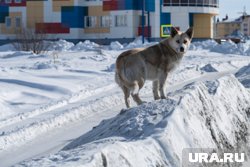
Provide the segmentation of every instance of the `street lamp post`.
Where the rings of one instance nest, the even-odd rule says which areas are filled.
[[[142,0],[142,42],[144,45],[144,39],[145,35],[144,32],[145,26],[144,13],[145,4],[145,0]]]

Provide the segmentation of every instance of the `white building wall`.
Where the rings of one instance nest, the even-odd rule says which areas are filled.
[[[54,12],[53,9],[52,2],[53,4],[52,0],[47,0],[49,1],[44,1],[44,22],[49,23],[56,23],[61,22],[61,13],[59,12]]]
[[[178,9],[175,11],[171,12],[171,24],[175,27],[179,27],[181,31],[184,31],[188,29],[189,25],[189,13],[182,9]]]
[[[113,25],[114,26],[110,27],[110,38],[131,38],[135,37],[136,33],[135,28],[136,30],[136,19],[134,15],[134,11],[130,10],[125,10],[121,11],[114,11],[110,12],[110,14],[113,20]],[[126,15],[127,17],[127,26],[121,27],[115,27],[115,16],[118,15]]]
[[[26,11],[25,7],[10,7],[9,10],[9,12],[12,12],[10,13],[15,12],[21,12],[22,13],[22,17],[21,15],[22,19],[21,17],[22,20],[22,23],[27,23],[27,20]],[[25,26],[27,25],[22,25]]]
[[[158,1],[156,0],[155,3],[155,12],[151,12],[150,15],[151,32],[151,37],[154,38],[159,38],[160,36],[160,1]]]

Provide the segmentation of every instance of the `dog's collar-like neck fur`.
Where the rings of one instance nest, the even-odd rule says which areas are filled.
[[[175,58],[178,59],[178,58],[183,56],[183,54],[181,53],[179,53],[172,48],[169,44],[166,44],[162,42],[159,42],[159,45],[162,52],[164,56],[170,56]]]

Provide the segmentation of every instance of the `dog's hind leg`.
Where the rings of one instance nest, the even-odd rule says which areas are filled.
[[[134,100],[137,104],[138,105],[142,105],[140,104],[145,103],[140,99],[139,94],[139,93],[135,94],[132,94],[133,101]]]
[[[159,88],[161,99],[166,99],[165,92],[164,91],[166,83],[167,75],[162,75],[159,79]]]
[[[160,99],[159,92],[159,81],[157,80],[155,81],[153,81],[153,90],[154,100],[156,100]]]
[[[127,108],[130,108],[130,102],[129,98],[130,94],[130,91],[127,87],[123,86],[122,85],[122,89],[124,93],[124,97],[125,103]]]
[[[143,87],[144,83],[144,81],[142,78],[141,80],[134,82],[133,91],[131,93],[133,100],[138,104],[136,105],[140,105],[145,102],[141,100],[139,96],[139,90]]]

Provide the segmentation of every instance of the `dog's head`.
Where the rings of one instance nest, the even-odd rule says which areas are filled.
[[[171,29],[171,37],[169,39],[169,45],[178,53],[182,54],[186,53],[190,45],[191,41],[193,37],[193,29],[192,27],[187,30],[186,32],[182,32],[177,30],[173,27]]]

